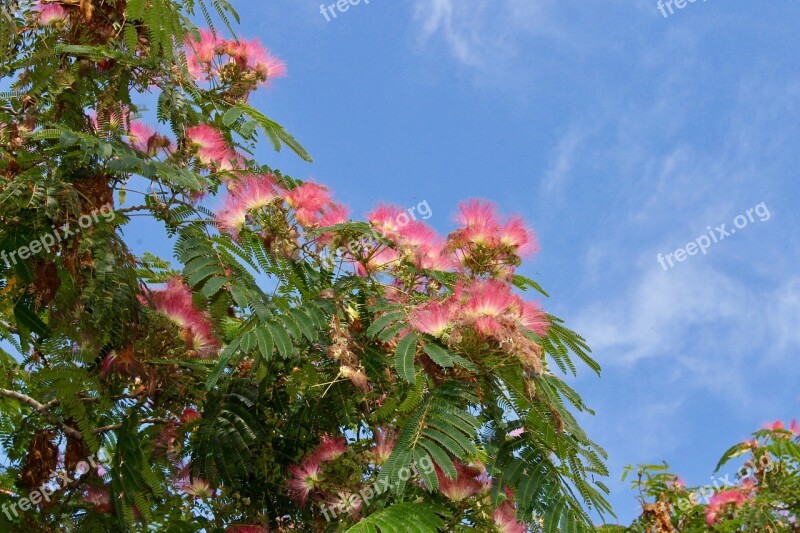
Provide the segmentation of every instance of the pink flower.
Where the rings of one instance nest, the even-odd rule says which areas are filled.
[[[41,0],[39,0],[36,9],[39,13],[39,23],[46,26],[51,25],[66,20],[68,17],[66,10],[58,3],[46,3]]]
[[[94,506],[96,511],[102,513],[111,513],[113,510],[113,506],[110,502],[110,495],[108,489],[104,487],[100,488],[89,487],[84,496],[84,500],[85,502]]]
[[[540,337],[547,337],[547,331],[551,325],[550,321],[538,305],[532,302],[524,302],[519,298],[520,306],[520,313],[518,317],[519,322],[525,327],[535,333]]]
[[[413,221],[409,223],[398,227],[397,233],[398,235],[397,240],[400,245],[413,248],[425,246],[435,246],[438,242],[438,237],[433,229],[423,222],[417,221]]]
[[[417,267],[423,269],[446,271],[454,266],[454,261],[452,256],[446,251],[444,243],[439,240],[434,243],[419,247],[415,251]]]
[[[384,246],[376,251],[371,252],[365,262],[363,261],[356,262],[356,271],[360,276],[365,277],[372,273],[380,271],[392,264],[400,261],[400,255],[396,250]]]
[[[396,206],[385,204],[379,204],[374,210],[367,215],[367,219],[380,234],[388,238],[393,238],[404,224],[399,223],[402,221],[408,224],[408,219],[403,210]],[[400,218],[405,215],[405,219]]]
[[[291,497],[302,504],[305,504],[310,494],[316,487],[320,479],[320,465],[316,461],[306,460],[303,464],[291,466],[289,470],[290,478],[287,483]]]
[[[256,525],[231,525],[226,528],[225,533],[270,533],[270,528],[266,526]]]
[[[127,136],[129,142],[137,151],[147,153],[149,150],[149,140],[155,135],[155,131],[147,125],[139,121],[132,121],[129,126],[129,130]]]
[[[152,293],[154,308],[169,317],[182,329],[183,337],[190,349],[194,351],[201,357],[206,358],[211,357],[219,347],[219,342],[213,332],[213,326],[208,314],[195,308],[193,304],[191,290],[178,278],[171,278],[165,288]]]
[[[222,53],[224,45],[224,41],[216,36],[209,30],[199,30],[200,38],[198,41],[192,34],[185,40],[186,50],[186,56],[189,73],[194,79],[199,80],[209,79],[211,74],[213,61],[216,56]]]
[[[199,61],[205,63],[211,63],[216,55],[221,53],[225,44],[224,40],[217,37],[210,29],[199,30],[200,38],[198,41],[192,34],[186,39],[186,44],[194,53]]]
[[[325,210],[320,218],[319,223],[320,227],[328,227],[344,223],[349,220],[349,208],[343,204],[331,203]]]
[[[321,227],[329,227],[344,223],[349,220],[349,208],[342,204],[332,203],[328,205],[318,221],[318,225]],[[318,237],[318,244],[322,246],[329,244],[334,238],[334,233],[324,233]]]
[[[249,41],[243,40],[238,41],[230,40],[225,45],[225,52],[229,55],[243,68],[248,68],[254,70],[266,80],[286,76],[286,66],[281,60],[273,56],[263,47],[258,39],[254,39]]]
[[[772,423],[767,425],[767,429],[771,430],[772,431],[783,431],[785,430],[785,426],[783,422],[781,421],[776,421]]]
[[[272,175],[267,174],[255,176],[248,176],[241,179],[232,190],[231,194],[227,197],[216,219],[220,228],[235,236],[240,232],[247,222],[248,213],[253,210],[261,209],[268,206],[281,196],[281,191]]]
[[[189,142],[197,147],[197,157],[204,165],[216,165],[222,170],[232,170],[235,166],[239,166],[241,162],[241,157],[229,147],[223,136],[219,131],[208,125],[201,125],[192,127],[186,129],[186,136]]]
[[[361,497],[348,491],[341,491],[328,503],[341,513],[346,513],[351,516],[357,516],[363,505]]]
[[[201,414],[196,410],[192,408],[188,408],[184,410],[181,416],[181,424],[189,424],[194,421],[202,418]]]
[[[797,420],[792,420],[789,425],[788,430],[785,424],[781,421],[776,421],[772,423],[767,424],[764,428],[773,431],[786,431],[790,432],[794,436],[800,435],[800,425]]]
[[[501,318],[517,300],[511,292],[509,286],[499,281],[490,280],[488,281],[477,281],[472,283],[467,292],[468,296],[462,311],[465,318],[474,324],[477,331],[483,335],[498,335],[502,329]]]
[[[233,525],[226,528],[225,533],[269,533],[269,529],[261,526],[253,525]]]
[[[188,477],[176,485],[177,489],[192,497],[203,499],[211,498],[215,492],[207,481],[199,478],[194,479],[190,479]]]
[[[380,465],[384,464],[391,454],[396,441],[396,437],[392,435],[389,431],[383,428],[380,428],[375,431],[375,445],[372,450],[376,463]]]
[[[108,354],[104,359],[101,366],[101,375],[106,376],[113,371],[121,375],[132,376],[137,374],[139,370],[139,363],[135,356],[133,345],[127,347],[119,350],[115,350]]]
[[[528,529],[526,525],[516,520],[516,511],[509,495],[509,499],[496,508],[493,514],[493,520],[497,529],[501,533],[527,533]]]
[[[707,522],[709,526],[713,526],[724,512],[732,503],[735,508],[741,507],[747,500],[747,496],[742,492],[738,490],[724,490],[712,496],[705,511]]]
[[[329,462],[335,460],[347,451],[347,442],[345,438],[340,436],[336,437],[327,434],[322,436],[322,441],[312,453],[311,455],[315,462]]]
[[[535,234],[528,228],[520,217],[511,217],[500,229],[499,235],[501,244],[513,248],[516,254],[522,256],[528,255],[538,251],[538,245]]]
[[[470,199],[459,204],[459,212],[455,218],[458,222],[468,228],[489,226],[497,228],[499,224],[496,211],[496,207],[493,203],[480,199]]]
[[[481,469],[473,466],[468,466],[456,461],[457,475],[455,479],[450,479],[440,470],[438,466],[435,467],[439,483],[439,491],[449,499],[456,502],[462,501],[480,492],[483,488],[483,484],[479,479],[482,473]]]
[[[331,202],[331,198],[327,188],[311,181],[309,181],[285,193],[285,200],[295,211],[295,216],[298,223],[304,227],[310,227],[317,224],[323,211]]]
[[[420,332],[429,334],[435,337],[440,337],[445,331],[451,323],[453,316],[453,306],[447,303],[433,301],[423,304],[412,311],[410,317],[410,322],[412,326]]]
[[[497,217],[495,204],[487,201],[478,199],[462,202],[459,206],[459,212],[456,218],[464,227],[461,231],[462,237],[471,243],[487,246],[495,246],[499,241],[499,237],[500,225]]]

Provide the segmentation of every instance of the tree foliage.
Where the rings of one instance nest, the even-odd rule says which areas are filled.
[[[782,422],[776,422],[766,429],[756,432],[753,439],[735,445],[725,452],[716,467],[711,483],[702,487],[689,487],[677,476],[669,471],[668,465],[641,465],[627,468],[623,479],[635,473],[631,483],[639,491],[643,514],[625,531],[642,532],[746,532],[763,533],[800,531],[800,426],[795,421],[787,428]],[[734,474],[722,472],[738,464]]]
[[[0,335],[0,439],[6,454],[0,472],[0,496],[9,511],[0,517],[18,531],[439,531],[592,531],[595,517],[608,515],[605,452],[579,427],[575,413],[592,413],[562,377],[576,374],[575,357],[599,373],[584,339],[518,293],[528,290],[547,296],[537,283],[516,273],[522,257],[534,250],[534,236],[518,216],[502,219],[489,202],[474,200],[460,205],[459,226],[445,238],[398,208],[381,204],[362,222],[352,220],[326,187],[288,176],[250,157],[261,141],[310,161],[309,153],[283,127],[248,104],[249,95],[283,75],[285,66],[257,43],[232,35],[238,16],[226,0],[46,0],[40,3],[12,0],[0,12],[0,75],[9,89],[0,94]],[[175,245],[172,259],[133,253],[124,237],[131,220],[143,216],[159,222]],[[224,196],[220,211],[206,209],[204,197]],[[61,485],[59,471],[72,479]]]

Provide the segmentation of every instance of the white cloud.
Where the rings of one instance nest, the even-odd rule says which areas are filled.
[[[494,67],[499,59],[515,54],[514,38],[518,33],[558,35],[553,25],[549,23],[546,8],[553,4],[551,0],[443,0],[415,0],[415,18],[421,25],[421,35],[424,42],[440,34],[446,43],[452,55],[460,62],[466,65],[478,67]]]

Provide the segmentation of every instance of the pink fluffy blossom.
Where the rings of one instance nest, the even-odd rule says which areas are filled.
[[[527,533],[528,529],[525,524],[517,521],[516,516],[516,511],[510,498],[496,508],[493,514],[493,520],[498,532],[503,533]]]
[[[491,280],[480,282],[474,282],[469,289],[469,296],[463,311],[465,316],[473,321],[476,329],[483,335],[496,335],[502,327],[498,319],[504,314],[515,301],[514,296],[507,285],[498,281]]]
[[[46,3],[40,0],[37,5],[36,9],[39,14],[39,23],[43,25],[52,25],[67,19],[68,15],[65,9],[59,3]]]
[[[349,208],[342,204],[332,203],[327,206],[319,219],[318,224],[321,227],[329,227],[344,223],[348,221],[350,215]],[[318,241],[320,245],[325,245],[330,243],[334,236],[332,233],[325,233],[319,236]]]
[[[295,216],[299,224],[304,227],[310,227],[316,225],[322,215],[323,211],[331,202],[331,195],[326,187],[311,181],[308,181],[297,187],[285,193],[285,200],[295,211]]]
[[[172,319],[182,330],[183,337],[189,347],[201,357],[206,358],[211,357],[219,347],[219,342],[213,332],[213,327],[209,315],[195,308],[192,301],[192,295],[190,290],[179,278],[171,278],[165,288],[152,293],[154,308]]]
[[[319,223],[320,227],[328,227],[348,222],[350,213],[348,207],[342,204],[332,203],[325,210],[320,218]]]
[[[360,261],[356,263],[356,271],[360,276],[365,277],[370,274],[378,272],[384,269],[388,266],[398,262],[400,259],[400,254],[394,249],[383,246],[376,251],[371,252],[365,261]]]
[[[129,126],[128,134],[127,135],[129,143],[137,150],[145,153],[149,151],[149,140],[155,135],[155,131],[147,125],[139,121],[132,121]]]
[[[456,479],[450,479],[436,466],[436,472],[438,479],[440,492],[452,501],[459,502],[477,494],[483,489],[483,484],[480,479],[482,472],[478,467],[464,465],[462,462],[455,463],[457,474]]]
[[[340,436],[336,437],[327,434],[323,435],[321,443],[316,447],[311,456],[312,456],[315,462],[329,462],[335,460],[347,451],[347,442],[345,438]]]
[[[519,321],[523,326],[537,334],[540,337],[545,337],[551,324],[543,310],[536,304],[532,302],[525,302],[518,298],[520,312],[518,316]]]
[[[192,127],[186,129],[186,136],[190,143],[197,148],[197,156],[201,163],[208,165],[214,165],[218,167],[222,170],[232,170],[235,166],[239,166],[241,162],[241,157],[229,147],[221,132],[208,125],[200,125]]]
[[[104,487],[102,488],[89,487],[84,496],[84,500],[85,502],[94,506],[96,511],[102,513],[111,513],[113,510],[113,506],[110,501],[110,495],[108,489]]]
[[[308,460],[300,465],[292,465],[289,470],[290,478],[287,483],[292,498],[302,504],[305,504],[310,494],[316,487],[319,482],[321,472],[319,463],[315,461]]]
[[[375,460],[377,464],[384,464],[391,454],[397,438],[384,428],[380,428],[375,431],[375,445],[372,450]]]
[[[282,192],[273,175],[265,174],[263,175],[247,176],[238,181],[230,194],[225,200],[223,205],[217,216],[217,221],[220,228],[235,236],[242,230],[247,221],[248,213],[253,210],[261,209],[268,206],[281,196]]]
[[[440,337],[450,325],[453,319],[453,308],[452,304],[433,301],[423,304],[412,311],[410,315],[410,322],[412,326],[420,332],[429,334],[435,337]]]
[[[217,37],[209,30],[199,30],[200,40],[190,35],[186,40],[186,55],[187,63],[190,75],[197,80],[207,79],[210,75],[214,58],[223,51],[224,41]]]
[[[286,67],[284,62],[277,58],[271,55],[271,53],[263,47],[258,39],[248,40],[229,40],[225,45],[225,51],[240,67],[254,70],[265,79],[271,79],[286,76]]]
[[[499,236],[500,226],[496,211],[496,206],[492,203],[484,200],[476,199],[460,203],[459,208],[459,212],[456,217],[457,221],[463,225],[462,234],[467,241],[474,244],[480,244],[486,246],[495,246],[499,241]]]
[[[499,237],[501,244],[513,248],[519,256],[529,255],[538,251],[538,245],[536,236],[534,232],[528,228],[522,218],[514,216],[508,219],[508,221],[500,228]]]
[[[189,424],[194,421],[202,418],[202,415],[196,410],[192,408],[188,408],[183,411],[181,418],[181,424]]]
[[[746,494],[738,490],[727,490],[719,492],[712,496],[705,511],[707,522],[709,526],[713,526],[724,512],[732,503],[735,508],[741,507],[747,500]]]
[[[367,215],[367,219],[374,228],[382,235],[388,238],[394,238],[403,224],[400,224],[401,216],[405,213],[401,208],[387,204],[379,204],[376,208]]]

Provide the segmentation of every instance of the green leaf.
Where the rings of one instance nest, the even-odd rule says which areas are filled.
[[[424,352],[438,365],[445,368],[450,368],[454,366],[454,362],[451,356],[446,350],[435,344],[431,343],[426,343],[424,346]]]
[[[271,333],[278,351],[283,358],[287,359],[293,354],[293,347],[291,339],[285,329],[280,325],[273,322],[265,324]]]
[[[419,337],[413,333],[409,333],[398,343],[395,356],[395,367],[401,377],[408,382],[412,384],[416,384],[416,378],[414,362],[417,348],[417,344]]]
[[[235,354],[241,342],[241,336],[230,343],[221,353],[217,364],[207,380],[206,385],[207,390],[211,390],[215,386]]]
[[[273,338],[268,328],[260,325],[255,331],[260,353],[266,361],[272,360],[273,350]]]
[[[405,313],[402,311],[396,311],[385,314],[373,321],[367,329],[367,335],[374,338],[378,333],[390,325],[405,318]]]
[[[245,110],[238,106],[234,106],[225,113],[222,118],[223,125],[226,127],[231,127],[243,114]]]

